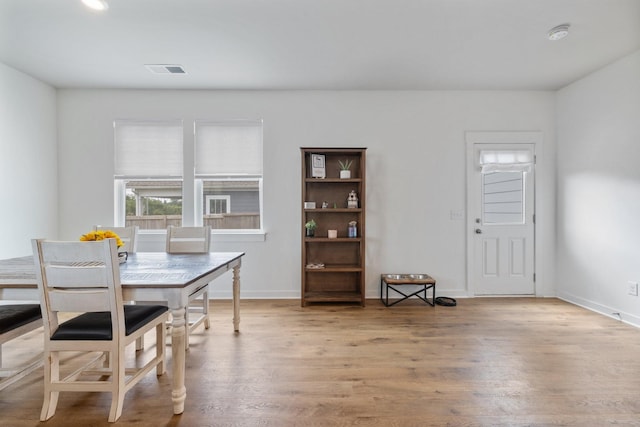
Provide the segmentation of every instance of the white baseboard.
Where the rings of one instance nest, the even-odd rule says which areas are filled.
[[[574,295],[562,292],[559,291],[558,298],[563,300],[614,319],[622,321],[622,322],[636,327],[640,327],[640,317],[619,310],[611,307],[578,297]]]
[[[241,289],[241,300],[244,299],[300,299],[300,292],[292,291],[281,291],[259,290],[251,290]],[[232,290],[216,290],[214,292],[210,286],[209,293],[209,299],[219,299],[223,300],[228,299],[232,299]]]
[[[251,290],[241,289],[241,299],[300,299],[300,291],[270,290]],[[465,290],[442,290],[436,289],[436,297],[441,296],[445,296],[453,298],[469,298]],[[209,295],[211,299],[232,299],[232,294],[231,290],[220,289],[218,290],[212,290],[210,286]],[[366,299],[380,299],[379,289],[374,292],[367,292]],[[428,297],[431,297],[430,291],[428,291]]]

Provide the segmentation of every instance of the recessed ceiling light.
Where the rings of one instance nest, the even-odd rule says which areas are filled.
[[[552,41],[556,41],[564,38],[569,34],[569,30],[570,24],[563,24],[555,27],[551,29],[548,33],[548,39]]]
[[[108,3],[104,0],[82,0],[83,3],[88,7],[94,10],[100,11],[104,11],[108,9]]]

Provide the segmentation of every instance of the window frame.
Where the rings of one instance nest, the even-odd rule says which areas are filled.
[[[231,195],[205,195],[205,214],[210,215],[223,214],[230,213],[231,203]],[[211,201],[217,201],[221,200],[225,201],[224,212],[215,212],[211,213]]]
[[[180,122],[182,129],[182,162],[183,168],[182,175],[179,179],[182,184],[182,215],[181,222],[183,226],[200,226],[203,222],[203,181],[210,180],[222,181],[235,180],[254,180],[258,183],[259,211],[259,228],[245,229],[212,229],[212,234],[217,235],[216,241],[223,242],[257,242],[266,240],[266,233],[263,227],[264,221],[263,199],[264,195],[263,180],[263,171],[258,175],[237,174],[226,176],[195,176],[196,129],[199,122],[210,124],[218,122],[210,120],[194,120],[190,121],[170,119],[166,120],[138,120],[116,119],[114,123],[114,148],[116,141],[116,124],[121,123],[146,123],[163,125]],[[165,181],[178,179],[174,176],[160,176],[156,177],[144,176],[119,176],[114,174],[114,226],[123,226],[126,222],[126,188],[128,182],[134,180]],[[245,122],[260,126],[260,157],[264,162],[263,139],[263,124],[261,120],[240,120],[236,122]],[[167,230],[159,229],[141,229],[139,234],[164,236]],[[227,210],[231,208],[229,199]],[[192,157],[186,153],[193,153]],[[154,236],[153,241],[158,238]]]

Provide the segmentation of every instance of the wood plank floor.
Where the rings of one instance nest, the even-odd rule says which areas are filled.
[[[212,329],[195,332],[187,359],[187,400],[184,415],[172,416],[170,393],[171,372],[160,378],[151,375],[127,394],[123,414],[117,425],[154,426],[399,426],[640,426],[640,329],[555,299],[515,298],[480,298],[458,300],[458,307],[430,307],[413,300],[388,308],[372,299],[365,308],[343,305],[314,305],[302,308],[296,300],[242,301],[241,333],[233,334],[231,301],[212,301]],[[40,371],[0,392],[0,426],[107,426],[109,396],[105,394],[62,393],[55,417],[43,424],[38,422],[42,399],[42,379]],[[6,361],[36,351],[41,338],[36,336],[17,341],[20,353],[5,352]]]

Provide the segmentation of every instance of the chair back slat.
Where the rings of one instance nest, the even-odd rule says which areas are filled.
[[[62,241],[41,240],[43,253],[43,260],[46,265],[62,265],[66,264],[73,265],[82,265],[82,263],[100,263],[105,264],[102,260],[105,255],[105,247],[100,245],[95,245],[96,242]],[[106,239],[113,240],[115,245],[115,239]],[[84,245],[84,243],[89,243],[89,245]]]
[[[57,289],[49,292],[49,301],[52,310],[58,312],[90,312],[111,311],[110,299],[108,297],[108,289],[83,290],[75,291],[59,290]]]
[[[67,263],[63,264],[50,264],[45,266],[47,281],[47,286],[52,287],[77,288],[98,287],[108,287],[109,278],[105,265],[73,265]]]
[[[195,227],[183,227],[169,226],[167,229],[166,252],[171,253],[204,253],[209,252],[210,246],[211,226]]]

